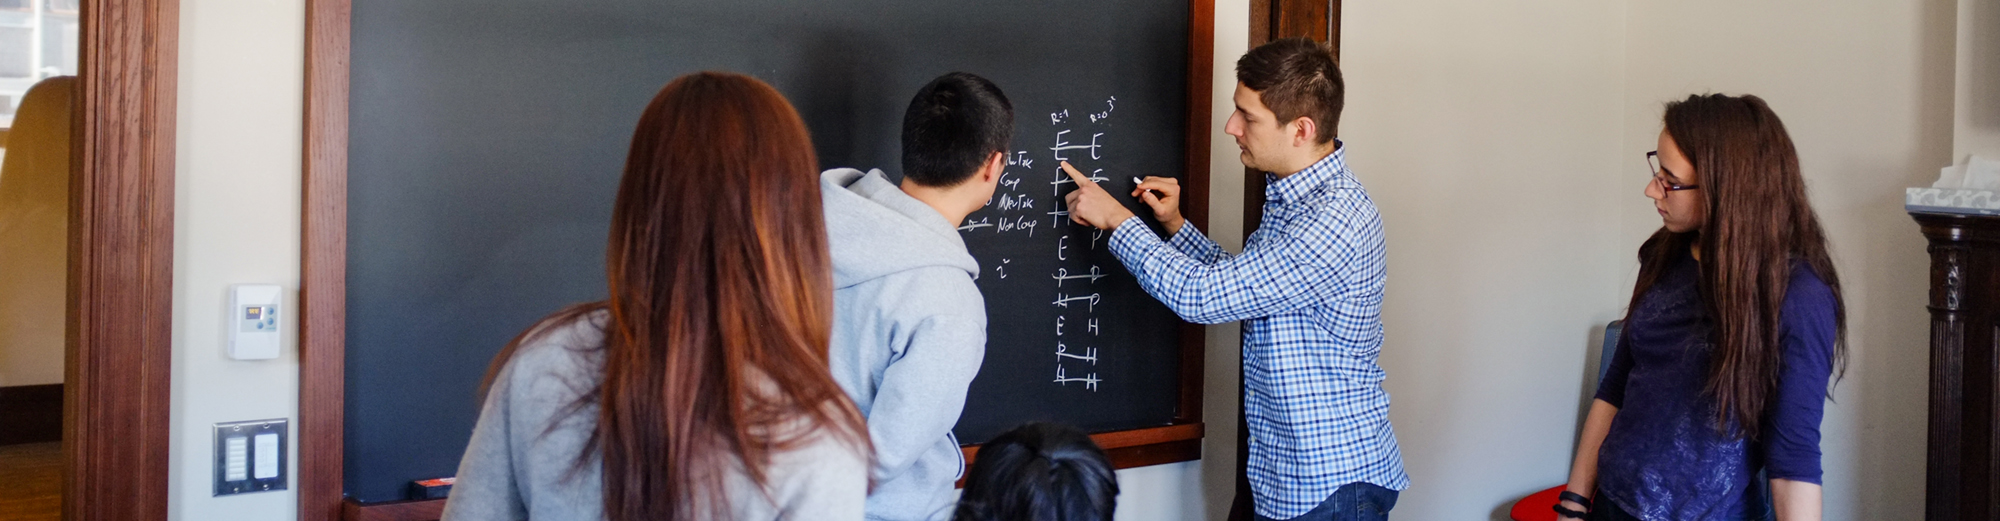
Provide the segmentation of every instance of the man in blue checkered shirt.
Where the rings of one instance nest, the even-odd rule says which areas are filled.
[[[1184,221],[1179,212],[1180,187],[1174,178],[1146,177],[1130,193],[1149,206],[1170,236],[1165,241],[1102,188],[1065,163],[1063,167],[1080,187],[1065,198],[1073,222],[1113,231],[1109,245],[1143,288],[1188,321],[1207,324],[1243,320],[1244,411],[1249,443],[1246,470],[1257,520],[1383,520],[1408,482],[1388,415],[1389,397],[1381,385],[1385,372],[1376,364],[1383,338],[1380,314],[1384,288],[1384,241],[1379,214],[1366,192],[1344,165],[1344,143],[1333,138],[1345,88],[1329,48],[1305,39],[1287,39],[1260,46],[1238,60],[1234,111],[1224,131],[1236,138],[1244,165],[1267,173],[1266,203],[1259,229],[1247,239],[1243,254],[1231,255]]]

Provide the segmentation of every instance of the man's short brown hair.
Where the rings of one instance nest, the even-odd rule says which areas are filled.
[[[1237,79],[1248,88],[1259,93],[1261,100],[1275,115],[1281,125],[1303,116],[1312,119],[1317,125],[1316,143],[1323,144],[1333,140],[1343,106],[1344,82],[1330,47],[1304,38],[1287,38],[1270,42],[1253,49],[1240,58],[1236,67]]]

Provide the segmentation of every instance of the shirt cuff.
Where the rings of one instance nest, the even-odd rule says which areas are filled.
[[[1823,473],[1816,468],[1811,471],[1799,472],[1795,472],[1788,470],[1774,470],[1772,466],[1768,464],[1766,466],[1766,475],[1767,479],[1781,479],[1823,486]]]
[[[1139,251],[1149,243],[1160,243],[1159,237],[1136,215],[1125,220],[1112,232],[1109,244],[1113,252],[1122,258],[1127,254]]]
[[[1178,250],[1184,252],[1195,251],[1190,248],[1198,249],[1209,240],[1191,223],[1183,223],[1179,231],[1172,235],[1166,243]]]

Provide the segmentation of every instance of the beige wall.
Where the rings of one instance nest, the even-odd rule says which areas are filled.
[[[240,519],[287,520],[296,518],[296,494],[293,490],[212,497],[213,445],[211,426],[219,422],[277,418],[296,419],[298,385],[295,312],[299,276],[304,33],[302,0],[182,0],[180,30],[174,312],[169,516],[177,520]],[[280,359],[240,362],[225,357],[224,315],[229,284],[270,282],[287,288],[279,314],[284,332]]]
[[[2000,3],[1977,0],[1958,0],[1956,12],[1955,109],[1954,114],[1952,160],[1960,163],[1968,155],[1976,153],[1988,158],[2000,158],[2000,61],[1993,50],[2000,49]],[[1937,4],[1939,0],[1931,0],[1928,4]]]
[[[1475,0],[1343,1],[1342,60],[1349,90],[1341,129],[1350,163],[1381,209],[1387,234],[1389,272],[1384,318],[1387,337],[1381,360],[1392,397],[1391,416],[1412,482],[1394,513],[1403,519],[1504,519],[1507,504],[1525,494],[1557,484],[1565,478],[1587,370],[1594,375],[1595,351],[1603,323],[1618,318],[1627,246],[1618,242],[1618,206],[1634,196],[1620,158],[1624,4],[1591,0],[1540,0],[1498,3]]]

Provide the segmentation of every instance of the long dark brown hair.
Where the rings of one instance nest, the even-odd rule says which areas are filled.
[[[1666,104],[1664,128],[1698,174],[1706,221],[1696,230],[1679,233],[1660,228],[1640,248],[1641,269],[1629,309],[1637,309],[1640,296],[1656,283],[1679,255],[1698,243],[1701,253],[1699,287],[1703,302],[1714,321],[1713,352],[1704,392],[1715,401],[1715,428],[1727,434],[1754,439],[1760,434],[1765,413],[1776,388],[1781,363],[1780,314],[1794,262],[1804,263],[1830,288],[1834,298],[1837,333],[1835,348],[1835,382],[1844,371],[1846,355],[1844,301],[1822,228],[1807,198],[1796,151],[1780,118],[1755,95],[1731,96],[1709,93]]]
[[[613,210],[607,259],[609,299],[560,311],[508,344],[488,370],[488,385],[520,345],[550,328],[604,312],[603,379],[582,401],[598,406],[596,427],[578,463],[587,465],[593,452],[601,452],[604,511],[612,521],[709,519],[729,516],[723,481],[737,463],[760,486],[772,454],[795,448],[808,435],[826,428],[864,455],[870,449],[860,415],[830,375],[828,353],[832,314],[831,262],[825,237],[816,159],[806,128],[794,109],[775,89],[751,77],[707,71],[678,78],[659,91],[639,120]]]

